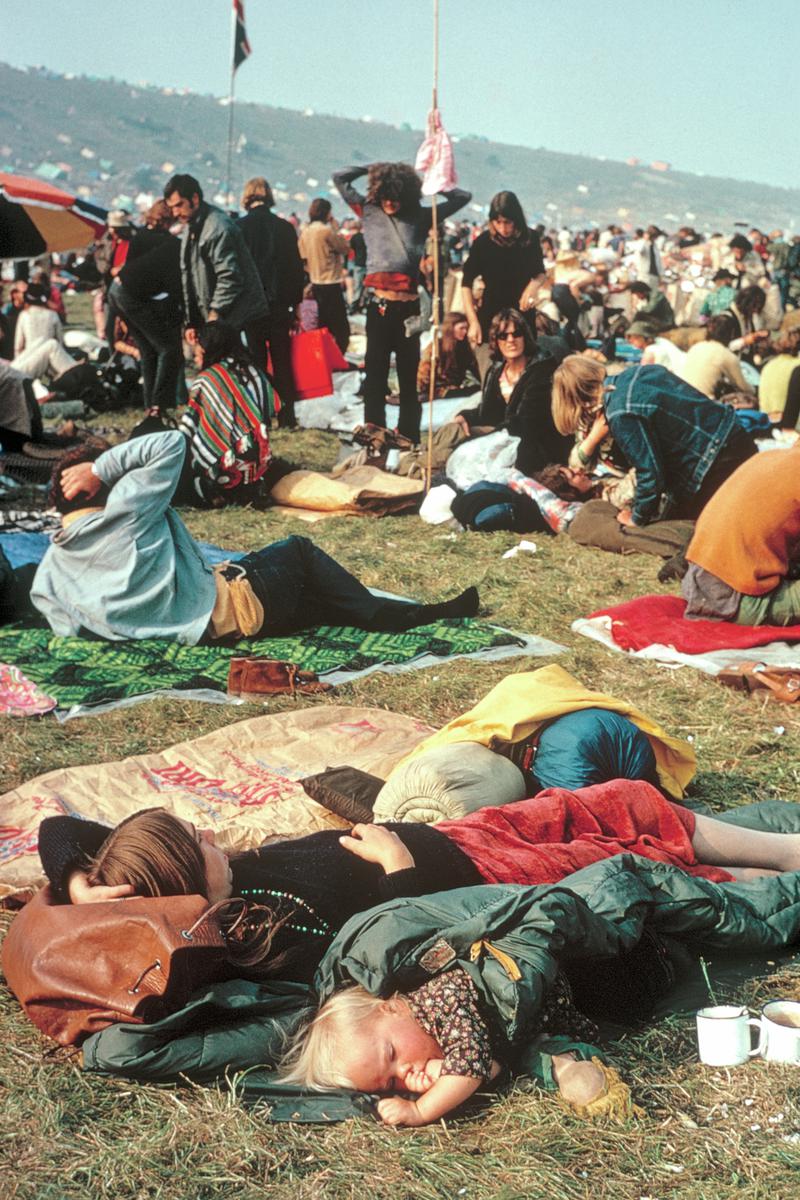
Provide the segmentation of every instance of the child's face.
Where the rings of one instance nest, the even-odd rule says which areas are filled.
[[[348,1039],[344,1069],[354,1088],[365,1092],[404,1091],[420,1094],[430,1089],[440,1074],[442,1052],[436,1040],[426,1032],[414,1018],[402,998],[396,997],[386,1002],[381,1010],[358,1034]]]

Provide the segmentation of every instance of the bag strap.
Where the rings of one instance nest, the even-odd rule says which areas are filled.
[[[195,934],[201,925],[208,923],[210,919],[223,909],[232,904],[237,904],[241,906],[241,911],[234,922],[223,935],[224,939],[236,929],[245,917],[248,910],[247,902],[243,898],[237,897],[232,897],[216,902],[200,915],[188,929],[181,930],[181,937],[188,942],[193,942]]]

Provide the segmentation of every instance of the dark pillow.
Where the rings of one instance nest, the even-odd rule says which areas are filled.
[[[319,804],[353,824],[372,822],[374,802],[385,781],[378,777],[349,766],[333,767],[299,781],[307,794]]]
[[[517,532],[538,532],[553,534],[552,530],[534,501],[528,497],[514,491],[506,485],[480,480],[458,495],[452,502],[452,514],[460,524],[471,530],[491,532],[498,530],[509,530]]]

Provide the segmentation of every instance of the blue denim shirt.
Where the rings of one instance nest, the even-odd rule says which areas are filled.
[[[634,523],[642,526],[657,518],[662,494],[667,495],[667,505],[678,498],[696,493],[734,428],[736,417],[733,408],[711,400],[663,367],[655,365],[640,365],[626,370],[612,379],[607,387],[604,404],[611,433],[622,452],[637,474],[637,488],[632,512]]]

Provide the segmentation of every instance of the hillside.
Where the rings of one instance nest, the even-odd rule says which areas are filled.
[[[0,63],[0,169],[29,174],[36,172],[108,204],[118,194],[158,193],[172,168],[192,171],[212,196],[224,182],[228,108],[214,97],[81,77],[65,77],[40,69],[19,70]],[[710,177],[462,137],[455,148],[460,183],[471,190],[477,204],[486,204],[494,192],[505,186],[517,191],[530,218],[573,225],[619,220],[639,224],[652,220],[673,227],[682,222],[729,231],[735,221],[755,223],[763,228],[788,227],[800,217],[800,190],[768,187],[750,182]],[[409,128],[250,104],[237,104],[233,185],[237,190],[250,175],[263,174],[278,187],[278,208],[303,210],[313,195],[327,192],[331,173],[340,166],[383,159],[413,160],[422,134]]]

